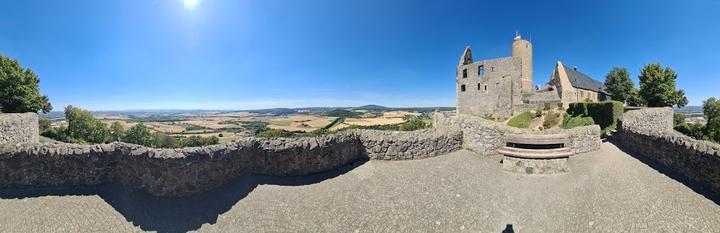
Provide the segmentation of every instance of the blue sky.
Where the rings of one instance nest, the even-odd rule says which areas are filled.
[[[69,104],[93,110],[164,109],[248,109],[278,107],[385,105],[390,106],[455,106],[454,70],[464,46],[471,46],[476,59],[509,56],[513,36],[517,30],[534,44],[534,84],[543,84],[548,80],[556,60],[577,67],[583,72],[600,81],[613,66],[627,67],[637,84],[637,76],[643,64],[659,62],[676,70],[679,75],[678,86],[685,90],[692,106],[711,96],[720,97],[720,2],[711,0],[657,1],[469,1],[381,0],[346,1],[336,0],[200,0],[195,8],[187,8],[181,0],[129,0],[85,1],[3,0],[0,18],[0,54],[18,59],[23,66],[33,69],[41,78],[41,91],[48,96],[57,110]]]

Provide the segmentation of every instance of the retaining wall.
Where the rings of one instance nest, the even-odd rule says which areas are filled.
[[[618,131],[612,137],[613,142],[630,153],[642,156],[660,164],[708,188],[715,193],[720,194],[720,145],[709,141],[697,140],[676,131],[672,129],[673,119],[673,112],[671,108],[645,108],[645,109],[627,111],[619,122]]]
[[[505,145],[505,134],[547,134],[566,133],[570,136],[571,146],[575,153],[582,153],[599,150],[602,142],[600,137],[601,133],[600,127],[596,125],[573,128],[574,129],[559,129],[537,130],[522,129],[508,126],[502,123],[496,122],[478,117],[460,114],[461,115],[452,115],[441,113],[435,113],[434,118],[434,126],[441,131],[461,131],[463,134],[463,148],[470,150],[482,155],[490,156],[499,154],[498,150]]]
[[[38,116],[34,113],[4,113],[0,115],[0,144],[11,143],[29,143],[38,142],[39,136]]]
[[[112,182],[120,182],[126,186],[146,191],[156,196],[183,196],[201,192],[217,187],[239,176],[246,174],[256,174],[280,176],[292,176],[305,175],[334,169],[358,159],[374,159],[391,160],[414,159],[438,155],[461,149],[462,136],[460,132],[439,133],[431,129],[427,130],[404,132],[392,132],[369,130],[355,130],[317,137],[291,138],[247,138],[236,143],[177,149],[158,149],[123,143],[96,145],[82,145],[62,143],[46,144],[33,143],[0,145],[0,187],[80,185],[94,185]]]

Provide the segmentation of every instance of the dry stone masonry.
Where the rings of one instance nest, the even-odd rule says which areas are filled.
[[[0,187],[91,185],[115,182],[159,196],[184,196],[210,190],[244,174],[254,174],[280,176],[296,176],[322,172],[340,167],[359,159],[395,160],[416,159],[443,154],[461,149],[462,136],[461,132],[439,133],[431,129],[411,132],[390,132],[370,130],[355,130],[317,137],[293,138],[248,138],[237,143],[176,149],[158,149],[123,143],[96,145],[82,145],[62,143],[44,144],[33,143],[9,144],[0,145]]]
[[[601,133],[600,127],[596,125],[573,128],[574,129],[552,129],[537,131],[512,127],[496,122],[478,117],[463,114],[453,115],[439,113],[434,114],[434,121],[433,125],[440,130],[445,130],[449,132],[459,131],[463,132],[463,148],[467,149],[482,155],[490,156],[499,154],[498,150],[505,146],[505,135],[512,134],[552,134],[563,133],[569,135],[571,147],[576,154],[599,150],[602,142],[600,137]]]
[[[671,108],[646,108],[638,110],[632,110],[625,113],[619,123],[618,131],[613,137],[613,141],[631,154],[641,155],[666,167],[708,188],[715,193],[720,194],[720,145],[707,141],[697,140],[673,130],[673,112]]]
[[[38,142],[39,136],[38,118],[36,114],[32,113],[13,114],[0,114],[0,144],[11,143],[27,143]]]
[[[498,149],[504,145],[503,138],[506,133],[545,133],[517,129],[475,117],[465,116],[448,116],[436,114],[435,121],[436,128],[409,132],[366,130],[352,130],[324,136],[296,138],[247,138],[235,143],[175,149],[158,149],[123,143],[95,145],[83,145],[63,143],[38,144],[38,125],[37,114],[0,114],[0,123],[3,141],[0,145],[0,188],[93,185],[118,182],[128,187],[143,190],[156,196],[185,196],[213,189],[243,175],[251,174],[281,176],[299,176],[331,170],[348,164],[356,160],[399,160],[420,159],[444,154],[466,148],[484,155],[496,155]],[[578,153],[597,150],[600,144],[600,128],[595,126],[560,131],[571,135],[572,148]]]

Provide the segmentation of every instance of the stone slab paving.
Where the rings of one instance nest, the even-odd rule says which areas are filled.
[[[700,195],[689,187],[624,153],[612,144],[604,143],[600,151],[574,156],[568,162],[570,173],[557,175],[527,176],[502,171],[499,157],[480,157],[468,151],[461,151],[433,158],[413,161],[372,161],[325,174],[296,178],[246,177],[208,194],[182,199],[158,199],[112,186],[93,187],[80,191],[75,188],[51,190],[0,190],[0,232],[124,232],[148,230],[169,232],[193,230],[207,232],[503,232],[511,224],[514,232],[720,232],[720,205],[716,204],[717,197]]]

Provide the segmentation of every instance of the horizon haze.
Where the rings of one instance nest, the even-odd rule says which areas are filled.
[[[49,97],[56,111],[69,104],[94,111],[165,109],[182,110],[208,109],[227,110],[282,108],[357,106],[371,104],[398,107],[422,107],[455,106],[454,70],[464,48],[470,45],[477,59],[509,56],[511,43],[516,31],[532,41],[534,49],[534,85],[541,85],[548,81],[555,62],[559,60],[602,82],[607,72],[614,66],[627,68],[637,87],[639,71],[644,64],[657,62],[678,72],[677,88],[684,89],[691,105],[701,105],[703,100],[715,95],[720,84],[720,44],[713,42],[720,34],[720,3],[708,0],[655,2],[651,1],[559,1],[545,2],[523,1],[524,7],[515,7],[513,3],[490,1],[397,1],[390,2],[374,0],[357,2],[322,0],[296,2],[258,1],[165,0],[161,1],[68,1],[10,0],[3,3],[7,11],[0,15],[0,54],[16,59],[39,75],[41,92]]]

